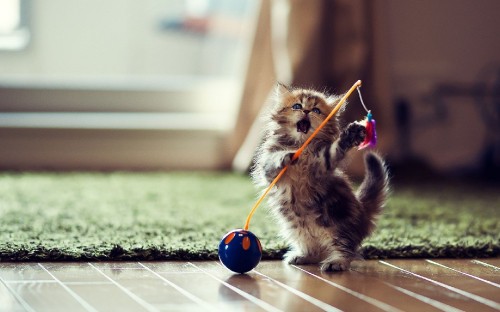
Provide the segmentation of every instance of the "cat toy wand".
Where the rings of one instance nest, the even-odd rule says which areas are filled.
[[[225,235],[220,242],[218,251],[220,260],[225,267],[234,272],[239,273],[245,273],[251,270],[257,266],[262,256],[262,249],[260,241],[253,233],[248,230],[251,219],[256,210],[267,195],[289,168],[290,164],[286,164],[253,206],[247,218],[243,229],[232,230]],[[366,107],[362,99],[360,89],[362,83],[359,79],[348,91],[318,127],[295,153],[292,158],[291,163],[299,158],[302,153],[316,135],[343,106],[345,102],[355,89],[357,89],[362,104],[367,113],[366,119],[366,137],[359,147],[361,149],[370,146],[374,146],[376,142],[375,121],[372,117],[371,113]]]

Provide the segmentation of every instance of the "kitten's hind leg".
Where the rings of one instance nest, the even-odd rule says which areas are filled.
[[[320,267],[322,271],[345,271],[349,269],[352,260],[350,259],[342,258],[338,258],[334,260],[333,259],[329,259],[327,258],[321,262],[321,267]]]
[[[336,247],[332,247],[329,251],[329,256],[320,262],[320,267],[322,271],[344,271],[349,269],[352,261],[355,257],[355,253],[343,250]]]
[[[317,263],[319,262],[317,258],[311,255],[304,255],[303,253],[293,250],[288,252],[285,255],[284,261],[288,263],[289,264],[301,265],[308,264]]]
[[[310,264],[319,263],[321,260],[321,256],[319,250],[316,250],[316,246],[299,245],[301,244],[294,244],[290,251],[287,252],[284,259],[286,263],[299,265],[306,264]]]

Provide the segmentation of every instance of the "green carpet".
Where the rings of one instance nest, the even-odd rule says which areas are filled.
[[[174,259],[183,260],[216,259],[218,242],[223,234],[232,229],[242,227],[257,193],[247,176],[227,173],[32,173],[2,173],[0,177],[0,261],[83,260],[133,260]],[[396,186],[377,230],[364,244],[363,251],[366,258],[407,257],[479,257],[498,256],[500,249],[500,197],[495,187],[476,187],[467,189],[464,185],[443,183],[425,186],[408,185],[404,187]],[[260,239],[264,248],[264,259],[278,259],[286,250],[286,246],[276,236],[277,228],[262,206],[254,216],[250,228]]]

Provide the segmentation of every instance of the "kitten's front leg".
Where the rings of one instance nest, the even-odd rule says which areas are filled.
[[[332,145],[330,152],[331,156],[335,163],[339,162],[344,158],[346,153],[353,147],[358,146],[364,141],[366,134],[366,129],[364,126],[357,123],[351,123],[341,132],[340,136]]]
[[[266,162],[263,166],[264,171],[266,180],[270,182],[276,177],[283,167],[289,164],[294,164],[297,160],[292,161],[293,155],[296,153],[287,151],[281,151],[279,152],[274,152],[269,155]]]
[[[346,152],[351,148],[355,146],[359,146],[364,140],[366,136],[366,127],[357,123],[350,123],[344,130],[341,134],[338,142],[338,146]]]

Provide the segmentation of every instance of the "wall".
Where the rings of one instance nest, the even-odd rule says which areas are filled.
[[[469,1],[465,0],[426,0],[414,1],[378,0],[377,4],[380,17],[385,20],[382,26],[387,37],[387,54],[393,102],[403,98],[409,102],[412,111],[411,126],[411,148],[414,153],[428,161],[434,166],[445,171],[460,168],[474,169],[490,139],[488,132],[492,129],[487,129],[481,117],[476,99],[470,96],[466,89],[472,89],[482,80],[487,79],[487,71],[500,64],[500,42],[499,38],[500,20],[498,16],[500,9],[500,1],[492,0]],[[436,87],[442,83],[459,88],[445,97],[437,98],[434,92]],[[441,99],[445,108],[444,115],[436,114],[437,102]]]

